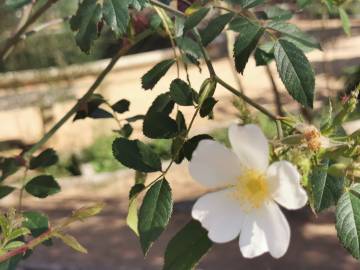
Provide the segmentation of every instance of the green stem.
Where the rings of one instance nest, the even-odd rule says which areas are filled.
[[[27,151],[25,152],[24,157],[28,158],[35,152],[39,149],[59,130],[78,110],[92,95],[107,75],[112,69],[120,58],[127,53],[130,48],[146,38],[154,31],[151,30],[147,30],[137,36],[131,43],[126,45],[122,48],[119,51],[112,59],[108,65],[99,75],[95,81],[88,90],[69,111],[49,130],[40,140]]]

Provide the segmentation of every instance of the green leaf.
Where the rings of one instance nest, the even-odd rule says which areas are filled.
[[[138,236],[139,236],[138,227],[138,207],[137,198],[132,198],[129,203],[128,212],[126,220],[126,222],[130,229]]]
[[[194,91],[187,83],[180,79],[176,79],[174,80],[173,80],[170,86],[170,94],[173,100],[178,104],[184,106],[189,106],[193,105],[193,93]]]
[[[111,106],[114,111],[118,113],[123,113],[128,111],[129,109],[130,103],[129,101],[125,99],[122,99],[120,100]]]
[[[178,133],[181,135],[184,135],[187,131],[186,121],[183,113],[179,110],[177,113],[176,117],[176,121],[178,129]]]
[[[176,121],[170,117],[169,116],[168,114],[161,112],[150,112],[148,113],[147,113],[143,122],[143,131],[144,135],[150,138],[157,139],[163,138],[166,139],[175,137],[178,134],[178,130]]]
[[[53,149],[49,148],[40,153],[39,155],[30,159],[30,169],[32,169],[45,168],[53,165],[57,163],[59,159],[57,154]]]
[[[360,259],[360,214],[359,216],[360,208],[360,184],[356,184],[343,194],[339,200],[336,209],[336,228],[339,240],[342,244],[356,259]]]
[[[17,9],[24,7],[24,6],[29,4],[33,1],[31,0],[6,0],[5,3],[5,7],[8,9],[16,10]]]
[[[172,59],[168,59],[161,62],[157,64],[142,77],[142,87],[146,90],[151,89],[155,88],[154,87],[158,82],[167,72],[170,68],[175,62],[176,61]]]
[[[8,239],[9,241],[14,240],[22,236],[25,236],[30,234],[31,232],[28,228],[24,227],[22,227],[14,229],[8,237]]]
[[[23,213],[23,217],[26,219],[23,222],[23,226],[29,229],[30,229],[31,233],[33,237],[37,237],[43,233],[49,228],[49,224],[48,217],[45,215],[41,213],[32,211],[28,211]]]
[[[0,199],[4,198],[5,197],[14,191],[15,189],[14,187],[3,185],[1,185],[0,188]]]
[[[217,102],[213,97],[210,97],[206,99],[205,100],[202,104],[200,110],[200,115],[201,117],[205,117],[212,113],[213,109]]]
[[[210,135],[206,134],[199,134],[201,135],[197,135],[186,141],[183,148],[184,150],[185,157],[190,161],[192,157],[193,152],[194,152],[198,145],[201,140],[213,140],[213,139]]]
[[[0,166],[2,173],[1,177],[0,178],[0,182],[1,182],[18,171],[20,167],[20,165],[18,159],[14,158],[5,158],[0,165]]]
[[[54,233],[53,236],[58,238],[62,240],[64,244],[65,244],[70,247],[74,250],[84,254],[88,253],[85,247],[84,247],[78,242],[76,238],[68,234],[65,234],[61,232],[56,232],[58,233]]]
[[[269,64],[274,58],[274,56],[273,52],[269,53],[265,51],[261,48],[256,48],[254,55],[255,56],[256,66],[261,66]]]
[[[133,127],[128,123],[124,125],[118,132],[120,135],[126,138],[129,138],[131,135],[133,131]]]
[[[344,182],[344,177],[333,177],[327,173],[329,166],[329,160],[323,160],[319,165],[314,168],[309,178],[311,185],[313,193],[314,207],[317,212],[320,212],[330,207],[331,206],[336,204],[342,194]]]
[[[210,43],[222,32],[226,25],[230,22],[234,15],[233,13],[228,13],[218,16],[210,21],[206,28],[200,31],[200,34],[203,45],[206,46]]]
[[[59,185],[51,175],[42,175],[35,177],[28,182],[25,186],[25,190],[30,194],[36,197],[41,198],[45,198],[51,195],[53,195],[59,192],[60,192],[61,189]]]
[[[312,3],[312,0],[298,0],[296,1],[300,8],[302,9],[306,7],[307,6]]]
[[[238,72],[243,73],[247,62],[251,54],[254,50],[263,34],[265,29],[258,24],[251,21],[245,18],[239,17],[232,22],[230,29],[240,33],[236,40],[234,46],[234,51],[235,65]]]
[[[285,10],[277,6],[269,6],[265,11],[267,18],[267,19],[274,20],[287,20],[291,19],[293,15],[291,11],[289,10]]]
[[[136,9],[136,10],[140,10],[146,7],[147,3],[147,0],[128,0],[130,5]]]
[[[163,270],[187,270],[194,269],[202,257],[209,251],[212,246],[212,243],[207,236],[208,232],[204,229],[198,221],[192,220],[181,230],[175,236],[169,243],[166,249],[165,254],[165,260]]]
[[[315,77],[314,72],[309,62],[303,52],[290,42],[285,40],[280,39],[276,41],[274,49],[275,60],[279,74],[286,88],[292,97],[303,105],[311,108],[313,107],[314,93],[315,81]]]
[[[143,252],[146,255],[153,242],[157,239],[164,230],[169,222],[172,211],[172,207],[173,203],[172,200],[171,189],[166,179],[163,179],[158,181],[149,189],[144,198],[143,202],[139,211],[139,220],[138,229],[140,237],[140,240]]]
[[[339,13],[344,31],[348,36],[351,36],[351,23],[348,15],[344,8],[340,7],[339,8]]]
[[[195,27],[203,20],[210,10],[209,8],[202,8],[198,10],[190,15],[186,20],[184,24],[184,32],[185,32],[194,28]]]
[[[305,51],[309,51],[306,48],[315,48],[321,50],[321,47],[318,41],[314,38],[305,33],[296,26],[292,24],[282,21],[271,21],[267,24],[267,28],[277,31],[284,35],[283,38],[293,43],[298,47],[300,48],[299,44],[303,46],[302,47],[306,46],[305,50]]]
[[[99,4],[97,0],[83,0],[80,4],[76,14],[72,17],[70,21],[71,29],[74,31],[78,31],[76,35],[76,42],[83,52],[89,53],[93,41],[97,39],[98,35],[98,25],[101,20],[102,16],[102,8],[100,4]]]
[[[161,162],[159,156],[153,151],[151,147],[137,140],[130,140],[123,138],[117,138],[113,143],[112,148],[114,157],[121,163],[125,166],[142,172],[152,172],[161,171]]]
[[[130,17],[128,12],[129,0],[104,0],[103,3],[103,15],[104,19],[111,29],[115,33],[117,38],[119,38],[125,33],[126,33]]]
[[[75,218],[81,221],[99,214],[103,209],[105,206],[106,205],[102,202],[99,202],[92,205],[82,207],[76,210],[72,213],[72,218]]]
[[[230,2],[234,4],[238,4],[239,5],[243,8],[247,9],[252,8],[263,3],[266,0],[227,0]]]
[[[172,111],[175,104],[169,92],[161,94],[158,96],[157,96],[155,100],[154,100],[147,113],[156,112],[161,112],[166,114],[169,115]]]
[[[197,59],[201,58],[202,54],[201,49],[198,43],[197,43],[193,40],[191,38],[184,36],[186,37],[181,37],[176,39],[176,43],[179,49],[181,50],[188,55],[192,56],[193,58]]]
[[[20,247],[24,245],[25,243],[21,241],[14,241],[9,243],[3,248],[8,251],[9,251]],[[1,270],[1,266],[0,268]]]

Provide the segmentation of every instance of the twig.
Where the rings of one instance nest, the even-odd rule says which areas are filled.
[[[215,78],[218,83],[220,84],[232,93],[237,96],[244,100],[247,103],[263,113],[273,120],[275,121],[277,120],[281,120],[282,117],[275,115],[265,108],[259,104],[255,102],[250,98],[233,87],[227,83],[217,76]]]
[[[20,39],[23,40],[24,40],[28,37],[45,29],[51,26],[52,26],[68,21],[71,17],[69,16],[65,16],[67,17],[55,19],[40,25],[36,27],[31,30],[26,32],[22,35],[21,35]]]
[[[55,3],[60,0],[49,0],[41,7],[31,16],[29,18],[25,24],[11,37],[6,41],[4,46],[2,50],[0,52],[0,59],[4,61],[9,54],[9,53],[12,47],[16,45],[21,38],[21,37],[26,31],[29,27],[31,25],[44,13]]]
[[[35,152],[39,149],[63,126],[78,110],[92,95],[107,75],[112,69],[120,58],[127,53],[130,48],[146,38],[153,32],[150,28],[137,36],[132,42],[126,45],[122,48],[120,50],[112,59],[108,65],[99,75],[95,81],[88,90],[70,110],[41,138],[39,142],[32,146],[29,150],[24,153],[24,157],[27,158],[31,156]]]

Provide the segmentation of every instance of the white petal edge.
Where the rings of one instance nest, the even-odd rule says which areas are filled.
[[[247,217],[242,229],[239,242],[241,252],[245,258],[253,258],[261,255],[266,252],[268,252],[275,258],[279,258],[283,256],[288,249],[290,241],[290,227],[285,217],[278,206],[275,202],[270,201],[261,208],[253,212]]]
[[[269,162],[269,146],[266,138],[261,129],[257,125],[251,124],[243,126],[239,126],[235,124],[229,127],[229,139],[233,150],[237,155],[242,165],[248,168],[261,170],[261,171],[265,172],[268,166]]]
[[[241,165],[235,153],[218,142],[211,140],[201,140],[192,156],[189,166],[189,171],[192,177],[201,184],[209,188],[222,187],[233,184],[237,181],[237,177],[241,174]]]
[[[292,210],[299,209],[306,205],[308,199],[306,191],[302,187],[300,183],[300,175],[297,169],[294,165],[287,161],[279,161],[270,165],[267,171],[267,176],[273,188],[273,192],[272,196],[275,201],[287,209]]]
[[[210,240],[216,243],[223,243],[228,242],[238,237],[242,226],[244,215],[237,200],[232,197],[232,189],[226,189],[204,195],[197,200],[192,209],[192,217],[200,222],[205,229],[208,230],[208,236]]]

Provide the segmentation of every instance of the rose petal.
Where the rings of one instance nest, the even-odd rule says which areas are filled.
[[[238,158],[232,151],[216,141],[210,140],[202,140],[194,152],[189,165],[189,170],[192,177],[203,185],[211,188],[218,187],[222,187],[233,184],[237,181],[237,177],[241,174],[241,167]]]
[[[229,139],[231,143],[232,147],[234,151],[237,155],[242,165],[248,168],[261,170],[265,172],[268,166],[269,152],[269,148],[267,140],[260,128],[258,126],[251,124],[243,126],[233,125],[229,127]]]
[[[300,175],[294,165],[287,161],[280,161],[274,163],[269,167],[267,172],[267,176],[274,190],[272,195],[274,200],[284,207],[291,210],[302,208],[306,203],[308,198],[305,190],[301,187],[300,180]]]
[[[240,232],[244,215],[237,200],[232,196],[232,189],[227,189],[207,194],[199,198],[193,207],[192,212],[192,217],[200,222],[204,228],[208,230],[208,236],[213,242],[220,243],[228,242],[236,238]]]

